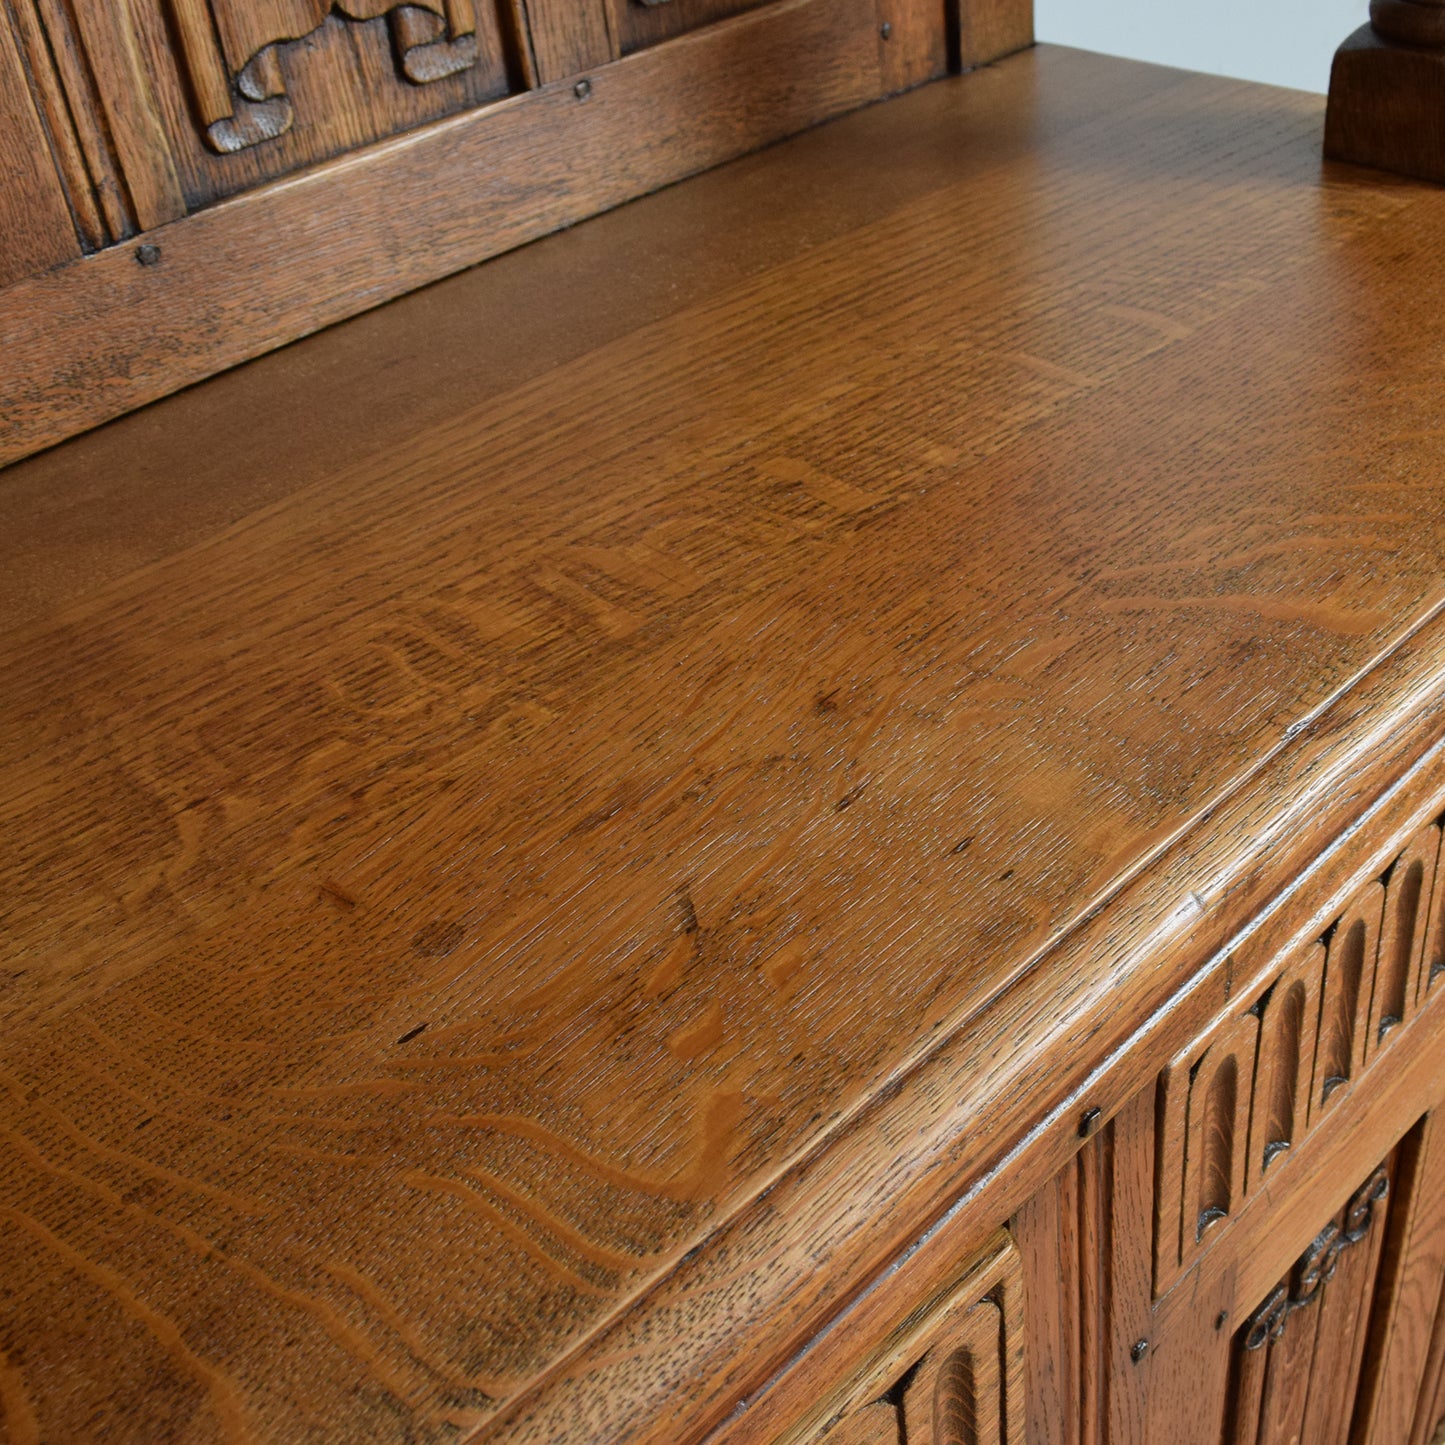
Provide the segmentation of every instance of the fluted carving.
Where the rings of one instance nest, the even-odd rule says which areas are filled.
[[[1438,819],[1417,831],[1381,877],[1365,877],[1321,936],[1289,947],[1226,1017],[1218,1020],[1163,1071],[1159,1096],[1159,1201],[1155,1246],[1155,1290],[1161,1295],[1189,1268],[1231,1218],[1287,1165],[1297,1146],[1408,1027],[1424,1004],[1445,928],[1445,870],[1441,869],[1442,828]]]

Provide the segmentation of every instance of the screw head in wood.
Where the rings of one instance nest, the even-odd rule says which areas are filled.
[[[584,101],[589,98],[592,92],[592,85],[589,79],[584,78],[577,81],[573,88],[574,94],[578,100]]]
[[[1079,1137],[1087,1138],[1092,1134],[1097,1126],[1101,1115],[1101,1110],[1097,1107],[1092,1107],[1085,1110],[1080,1117],[1078,1128]]]
[[[1142,1361],[1147,1354],[1150,1346],[1148,1339],[1140,1339],[1131,1347],[1130,1354],[1131,1361],[1137,1364]]]
[[[891,22],[884,21],[880,27],[880,34],[882,39],[886,41],[891,38],[892,30]]]
[[[135,256],[138,263],[143,266],[154,266],[159,264],[162,258],[161,247],[152,243],[146,243],[136,247]]]

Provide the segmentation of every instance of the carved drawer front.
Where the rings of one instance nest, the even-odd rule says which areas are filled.
[[[1024,1445],[1024,1343],[1020,1257],[1011,1237],[1001,1230],[956,1283],[910,1313],[852,1377],[826,1396],[780,1441],[780,1445],[988,1445]]]
[[[622,53],[626,54],[727,17],[760,7],[766,0],[609,0],[613,33],[617,36]]]
[[[1162,1295],[1209,1245],[1214,1232],[1287,1165],[1303,1136],[1318,1125],[1373,1061],[1405,1032],[1440,976],[1445,886],[1440,870],[1441,830],[1438,820],[1418,832],[1381,877],[1365,878],[1324,933],[1275,958],[1234,1007],[1162,1072],[1158,1096],[1158,1199],[1154,1259],[1155,1294]]]

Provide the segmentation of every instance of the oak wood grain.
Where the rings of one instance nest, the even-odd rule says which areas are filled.
[[[110,1428],[156,1439],[182,1413],[195,1439],[294,1432],[309,1409],[357,1437],[687,1440],[724,1421],[949,1208],[976,1238],[1023,1203],[1076,1148],[1080,1107],[1120,1108],[1218,1009],[1224,945],[1359,821],[1410,837],[1439,796],[1438,707],[1445,683],[1434,353],[1402,314],[1398,254],[1429,254],[1440,206],[1429,194],[1318,183],[1312,101],[1047,52],[898,101],[936,178],[878,221],[830,231],[695,299],[413,430],[402,411],[364,453],[120,567],[101,583],[71,582],[2,643],[8,1097],[7,1352],[24,1344],[23,1381],[71,1360],[82,1316],[107,1390],[31,1397],[47,1423],[101,1409]],[[6,474],[16,499],[66,463],[49,457]],[[1146,1304],[1152,1167],[1137,1181]],[[869,189],[891,161],[861,146],[852,184]],[[760,1417],[742,1409],[716,1438],[744,1439]],[[999,132],[1027,145],[1015,165],[988,148]]]
[[[539,80],[544,83],[567,78],[618,58],[620,52],[611,28],[607,0],[526,0],[527,35],[536,61]]]
[[[968,0],[954,9],[960,64],[966,68],[984,65],[1031,45],[1034,39],[1032,4],[1022,4],[1017,0]]]
[[[7,630],[75,602],[135,568],[189,547],[326,476],[365,466],[406,439],[480,416],[500,398],[565,362],[683,313],[729,286],[757,277],[799,251],[868,227],[883,228],[946,186],[984,184],[995,169],[1024,162],[1041,138],[1105,118],[1115,101],[1105,74],[1078,75],[1069,87],[1069,104],[1044,113],[1016,112],[998,92],[1013,83],[1007,75],[983,70],[962,90],[916,97],[930,106],[931,147],[920,147],[917,109],[892,104],[812,130],[784,145],[590,220],[586,229],[559,232],[312,337],[304,349],[277,351],[231,373],[223,386],[198,386],[8,471],[6,526],[0,529],[0,620]],[[1167,89],[1178,78],[1165,70],[1138,74],[1138,93]],[[270,464],[256,465],[254,417],[264,417]],[[486,318],[487,345],[477,343],[478,317]]]

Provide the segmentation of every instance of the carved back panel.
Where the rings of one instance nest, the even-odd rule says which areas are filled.
[[[1031,41],[1031,0],[0,0],[0,325],[12,365],[0,374],[0,465],[312,330],[620,202],[856,107],[944,74],[950,62],[981,64]],[[988,23],[963,23],[976,5]]]
[[[117,0],[4,0],[25,43],[40,102],[48,117],[85,245],[94,248],[170,222],[230,195],[445,116],[487,104],[526,87],[528,72],[520,23],[510,0],[430,0],[410,5],[381,0]]]

